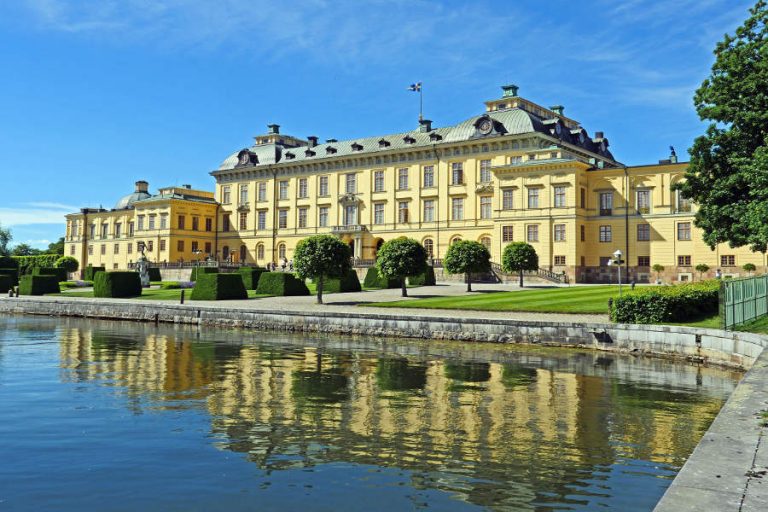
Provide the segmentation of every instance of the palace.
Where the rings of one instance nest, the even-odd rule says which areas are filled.
[[[559,105],[546,108],[519,96],[517,86],[507,85],[500,98],[485,103],[485,112],[452,126],[436,128],[426,118],[411,132],[341,141],[310,136],[305,139],[282,134],[278,125],[269,125],[267,134],[257,136],[253,145],[234,152],[211,174],[216,180],[215,202],[211,194],[182,188],[161,189],[159,196],[149,196],[145,188],[134,193],[148,195],[137,200],[123,199],[113,211],[89,210],[67,216],[67,251],[85,262],[121,269],[133,261],[131,252],[113,253],[109,244],[122,236],[156,243],[157,251],[148,250],[150,260],[172,262],[209,256],[218,260],[260,265],[291,259],[297,241],[315,233],[334,233],[350,244],[357,261],[372,261],[383,241],[406,235],[420,241],[438,262],[450,244],[459,239],[477,240],[489,248],[494,262],[500,263],[504,246],[511,241],[527,241],[536,248],[541,268],[566,275],[574,282],[602,282],[611,278],[610,258],[616,250],[622,250],[630,276],[640,282],[654,279],[653,264],[666,267],[660,277],[670,281],[693,280],[697,264],[704,263],[726,275],[738,275],[746,262],[764,269],[766,255],[723,246],[710,250],[693,224],[694,206],[679,196],[671,186],[683,177],[686,167],[674,154],[656,164],[628,167],[615,160],[603,131],[591,135]],[[150,224],[151,215],[160,216],[160,224]],[[134,231],[120,231],[119,226],[134,226]]]

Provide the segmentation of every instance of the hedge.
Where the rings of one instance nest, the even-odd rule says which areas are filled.
[[[333,278],[325,277],[323,284],[323,293],[334,293],[357,292],[362,290],[357,274],[354,270],[350,269],[345,275],[340,278]]]
[[[284,272],[263,272],[260,276],[256,293],[261,294],[279,296],[287,296],[310,295],[310,293],[303,281],[296,278],[293,274]]]
[[[12,259],[18,263],[19,275],[31,274],[34,268],[45,267],[55,267],[56,262],[60,256],[57,254],[42,254],[44,255],[28,256],[12,256]]]
[[[83,280],[88,281],[94,281],[94,278],[97,272],[103,272],[106,270],[105,267],[95,267],[88,265],[83,271]]]
[[[18,272],[16,268],[0,268],[0,275],[4,275],[9,276],[12,282],[13,286],[16,286],[18,283]]]
[[[10,256],[0,256],[0,268],[12,268],[18,270],[19,263],[16,259]]]
[[[59,282],[66,281],[68,278],[68,274],[67,270],[63,268],[53,267],[36,267],[32,269],[32,275],[52,275],[58,278]]]
[[[717,279],[695,283],[691,283],[672,286],[646,287],[629,292],[613,301],[610,313],[611,320],[620,323],[649,324],[653,323],[682,322],[701,317],[716,315],[719,310],[719,293],[720,283]]]
[[[20,277],[19,286],[19,295],[42,295],[52,293],[60,293],[59,281],[57,277],[52,275],[24,275]]]
[[[100,271],[95,274],[93,293],[95,297],[119,298],[120,297],[135,297],[142,295],[142,288],[140,276],[138,272],[130,271],[118,271],[110,272]]]
[[[199,274],[206,273],[218,273],[218,268],[214,267],[193,267],[191,274],[190,281],[196,281]]]
[[[11,289],[12,289],[14,285],[12,276],[5,274],[0,274],[0,293],[7,293]]]
[[[200,273],[191,294],[191,300],[218,300],[247,299],[248,297],[243,281],[242,276],[238,273],[213,273],[206,272]]]
[[[432,266],[427,266],[427,270],[423,273],[416,276],[408,276],[408,284],[415,286],[432,286],[436,285],[436,279],[434,269]]]
[[[247,290],[253,290],[257,289],[259,280],[261,274],[266,272],[266,269],[257,267],[242,267],[238,269],[238,273],[242,276],[243,282]]]
[[[157,282],[162,281],[162,278],[161,273],[159,268],[155,267],[149,267],[148,269],[148,273],[150,282]]]
[[[370,267],[368,270],[364,279],[363,285],[367,288],[400,288],[401,284],[399,280],[395,279],[387,279],[379,275],[379,273],[376,267]]]

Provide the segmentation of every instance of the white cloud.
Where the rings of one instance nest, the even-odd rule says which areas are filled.
[[[78,208],[58,203],[42,202],[35,202],[21,205],[17,207],[0,207],[0,224],[6,227],[11,226],[43,224],[65,224],[65,214],[77,212]]]

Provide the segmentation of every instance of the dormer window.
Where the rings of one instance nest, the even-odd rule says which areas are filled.
[[[431,133],[430,134],[430,140],[433,141],[437,141],[442,140],[443,137],[440,135],[434,132],[433,132]]]
[[[412,136],[408,135],[406,135],[403,139],[403,141],[407,144],[413,144],[417,141]]]
[[[353,151],[361,151],[363,150],[363,146],[362,145],[357,143],[353,143],[351,146]]]
[[[384,139],[380,139],[378,142],[380,148],[387,147],[388,147],[392,144],[390,142]]]
[[[310,149],[308,149],[305,152],[305,154],[307,157],[311,157],[316,155],[316,152]]]
[[[286,152],[285,155],[286,159],[291,160],[295,158],[295,154],[291,152]]]
[[[337,153],[337,149],[336,148],[331,146],[327,146],[326,149],[326,153],[329,154],[333,154]]]

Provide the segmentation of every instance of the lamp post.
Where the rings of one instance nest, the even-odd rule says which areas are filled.
[[[619,249],[614,252],[613,255],[614,259],[613,260],[613,264],[617,266],[618,276],[619,296],[620,298],[622,294],[621,277],[621,265],[625,262],[622,260],[623,252]]]

